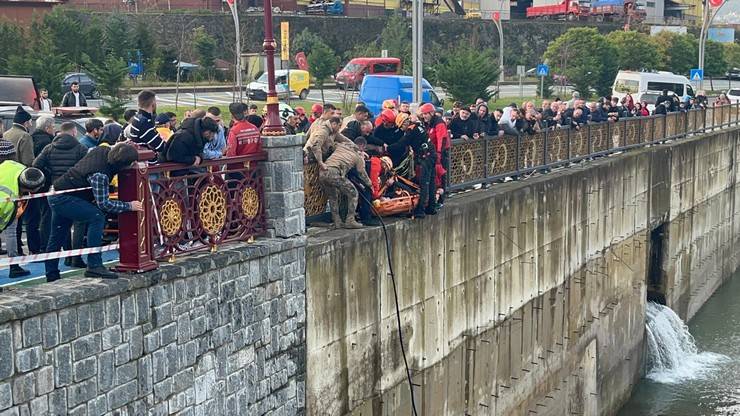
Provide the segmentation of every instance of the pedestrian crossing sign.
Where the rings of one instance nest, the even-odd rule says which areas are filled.
[[[691,81],[702,81],[703,79],[703,69],[691,69],[690,73],[690,77]]]
[[[543,77],[549,75],[549,66],[545,64],[539,64],[537,67],[537,76]]]

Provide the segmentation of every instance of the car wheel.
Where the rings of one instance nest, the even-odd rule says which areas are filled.
[[[310,92],[306,89],[304,89],[300,92],[299,97],[301,100],[305,100],[307,97],[309,93]]]

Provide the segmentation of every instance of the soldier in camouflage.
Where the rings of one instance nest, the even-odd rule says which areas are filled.
[[[358,223],[354,217],[358,201],[358,192],[354,184],[347,178],[347,174],[352,168],[356,169],[357,176],[364,186],[371,187],[371,182],[366,172],[364,159],[355,144],[340,142],[335,145],[335,150],[326,161],[319,173],[319,182],[325,191],[329,201],[333,224],[335,228],[362,228],[362,224]],[[342,196],[347,197],[347,217],[343,222],[339,212],[339,203]]]

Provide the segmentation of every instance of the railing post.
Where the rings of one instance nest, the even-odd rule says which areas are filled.
[[[593,146],[591,130],[592,130],[592,125],[588,123],[587,136],[588,146],[587,150],[588,156],[590,158],[593,153]]]
[[[567,147],[567,159],[569,162],[572,158],[572,154],[571,137],[571,128],[566,129]]]
[[[305,220],[303,170],[303,155],[302,148],[305,136],[299,135],[263,137],[263,148],[267,153],[267,159],[264,163],[264,183],[266,206],[267,235],[271,237],[289,237],[305,234]]]
[[[518,175],[521,169],[521,165],[520,161],[521,155],[521,134],[517,134],[516,151],[516,167],[515,165],[516,170],[516,174]]]
[[[488,179],[489,173],[489,158],[488,156],[489,136],[485,135],[483,139],[483,164],[484,162],[483,177],[484,181]]]
[[[546,129],[544,130],[543,139],[543,158],[542,165],[547,167],[548,163],[548,130]]]
[[[122,201],[132,201],[137,200],[143,203],[144,212],[135,212],[131,211],[120,214],[118,218],[119,226],[119,264],[116,269],[122,272],[143,272],[155,269],[159,266],[153,259],[152,230],[151,223],[153,210],[148,177],[147,161],[152,159],[156,155],[151,150],[141,147],[137,147],[139,155],[136,167],[121,171],[118,175],[118,198]]]

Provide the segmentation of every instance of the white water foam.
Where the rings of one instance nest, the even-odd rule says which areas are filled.
[[[697,348],[693,337],[690,333],[687,326],[674,311],[667,307],[653,302],[648,302],[646,310],[647,318],[646,331],[648,346],[648,360],[649,370],[647,378],[660,383],[673,384],[702,377],[722,362],[728,360],[726,356],[709,352],[699,352]]]

